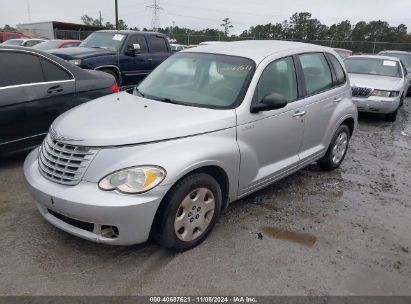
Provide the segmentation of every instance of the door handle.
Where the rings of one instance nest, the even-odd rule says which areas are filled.
[[[154,60],[152,58],[148,58],[147,61],[151,61],[150,62]]]
[[[301,117],[305,115],[307,113],[304,111],[296,111],[293,115],[293,117]]]
[[[47,92],[48,94],[59,93],[63,91],[63,87],[62,87],[59,85],[55,86],[54,86],[48,89]]]
[[[336,99],[335,97],[333,101],[336,102],[341,102],[342,100],[342,98],[341,97],[337,97]]]

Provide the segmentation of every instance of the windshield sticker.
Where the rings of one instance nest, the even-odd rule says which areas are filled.
[[[384,59],[383,65],[386,66],[394,66],[394,67],[396,66],[396,62],[395,61],[385,60]]]
[[[219,67],[217,69],[218,73],[223,74],[229,72],[241,72],[245,71],[247,72],[252,70],[252,66],[250,65],[237,65],[237,66]]]
[[[117,34],[113,36],[112,40],[121,41],[123,40],[124,36],[125,35]]]

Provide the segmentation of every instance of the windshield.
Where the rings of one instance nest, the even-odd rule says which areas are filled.
[[[410,70],[411,72],[411,54],[407,54],[391,53],[384,53],[383,52],[384,56],[388,56],[397,58],[401,60],[407,68],[407,70]]]
[[[344,62],[346,66],[348,73],[359,74],[379,75],[382,76],[397,77],[401,78],[402,76],[400,68],[397,62],[392,60],[388,60],[373,58],[347,58]]]
[[[58,48],[61,42],[59,41],[47,41],[38,44],[32,47],[35,49],[42,50],[49,50],[53,49]]]
[[[23,40],[18,40],[10,39],[12,40],[8,40],[3,43],[3,45],[14,45],[19,46],[23,44]]]
[[[252,76],[255,66],[254,62],[249,59],[223,55],[196,53],[178,53],[165,61],[157,68],[138,86],[137,90],[143,95],[148,98],[161,101],[196,106],[214,108],[232,108],[241,100]]]
[[[92,34],[80,44],[80,47],[99,48],[110,50],[116,52],[120,50],[123,43],[125,39],[125,35],[116,33],[101,32],[97,32]]]

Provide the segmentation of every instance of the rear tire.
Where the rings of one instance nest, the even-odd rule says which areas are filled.
[[[387,114],[385,116],[385,120],[389,122],[395,122],[397,117],[398,109],[398,107],[393,113]]]
[[[332,139],[328,149],[324,157],[317,162],[321,169],[329,171],[336,169],[340,166],[344,159],[349,145],[350,135],[350,130],[348,126],[343,123],[337,130],[333,138]]]
[[[222,201],[222,196],[221,189],[217,181],[210,175],[203,173],[195,173],[184,178],[175,184],[166,196],[160,207],[159,212],[153,225],[153,237],[161,246],[178,252],[182,252],[193,248],[202,243],[207,237],[216,223],[220,214]]]

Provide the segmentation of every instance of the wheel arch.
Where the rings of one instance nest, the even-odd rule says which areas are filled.
[[[113,72],[117,75],[119,84],[120,85],[122,81],[121,73],[119,68],[117,66],[113,65],[102,65],[104,66],[99,66],[94,69],[100,71],[109,70]]]

